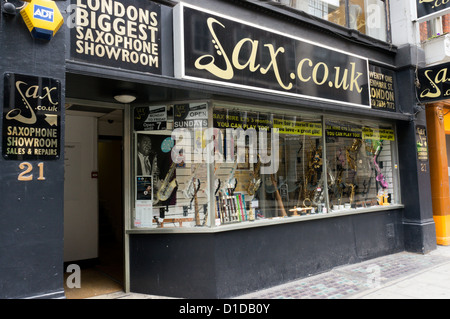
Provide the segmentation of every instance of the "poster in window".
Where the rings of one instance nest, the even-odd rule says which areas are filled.
[[[167,106],[162,106],[137,107],[134,110],[134,130],[137,131],[166,130],[167,126]]]
[[[153,197],[152,180],[153,179],[149,176],[140,176],[136,177],[136,200],[144,200],[151,201]]]
[[[176,205],[176,190],[177,186],[176,177],[176,165],[172,160],[171,151],[174,145],[171,136],[165,135],[141,134],[137,134],[136,139],[136,176],[144,176],[152,178],[153,199],[153,205],[159,206]]]

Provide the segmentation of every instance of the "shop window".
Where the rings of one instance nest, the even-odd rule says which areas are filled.
[[[394,184],[392,158],[392,142],[394,138],[394,132],[392,127],[388,127],[363,125],[344,121],[327,121],[325,130],[327,155],[326,156],[328,175],[328,184],[330,207],[333,211],[339,211],[346,209],[366,208],[376,206],[388,206],[395,202]]]
[[[324,199],[321,157],[323,149],[322,144],[322,127],[321,120],[294,116],[261,112],[247,112],[218,107],[214,109],[215,127],[219,128],[223,136],[228,137],[234,136],[233,140],[229,138],[225,142],[234,148],[226,148],[234,163],[218,165],[219,169],[233,172],[227,176],[219,173],[215,176],[221,180],[229,181],[216,195],[216,205],[219,212],[220,222],[224,224],[250,220],[266,219],[321,212],[325,206]]]
[[[420,39],[422,42],[428,40],[438,37],[442,35],[450,33],[450,14],[445,14],[447,15],[442,16],[426,21],[419,23],[420,33]]]
[[[134,175],[135,195],[133,221],[133,226],[137,228],[204,226],[208,225],[208,184],[207,163],[202,160],[202,153],[205,146],[204,133],[207,128],[206,118],[200,119],[200,125],[195,124],[197,129],[183,128],[175,132],[180,133],[179,145],[175,145],[173,132],[174,120],[179,115],[180,123],[194,124],[195,118],[191,120],[187,114],[191,105],[198,113],[207,113],[207,102],[197,104],[184,104],[150,107],[139,107],[134,109]],[[200,160],[196,162],[197,154],[193,154],[197,152],[200,156]],[[174,152],[175,148],[179,151]]]
[[[275,0],[277,2],[292,8],[304,11],[312,15],[329,21],[337,24],[343,26],[357,30],[362,33],[383,41],[387,41],[388,20],[385,18],[388,16],[387,9],[386,0]]]
[[[395,143],[394,127],[390,125],[324,118],[320,116],[275,112],[263,107],[258,108],[215,103],[196,102],[142,108],[138,107],[134,110],[134,210],[131,228],[198,228],[221,227],[225,225],[248,224],[287,218],[302,218],[306,216],[329,216],[334,213],[355,212],[394,205],[397,201],[396,172],[394,163]]]

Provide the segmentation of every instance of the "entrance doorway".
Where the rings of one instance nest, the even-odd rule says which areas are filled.
[[[124,290],[124,243],[123,232],[124,228],[123,185],[123,109],[95,107],[86,107],[79,105],[67,105],[66,109],[65,152],[64,242],[64,261],[65,279],[64,283],[66,298],[71,299],[81,299]],[[81,269],[79,287],[74,286],[72,272],[66,270],[70,264],[78,265]]]

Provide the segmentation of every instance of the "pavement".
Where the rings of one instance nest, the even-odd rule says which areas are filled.
[[[294,281],[267,289],[260,290],[252,293],[232,298],[233,299],[450,299],[450,246],[438,246],[436,250],[426,254],[420,254],[404,252],[381,257],[355,264],[337,267],[328,272]],[[89,299],[174,299],[169,297],[120,292],[97,296]]]

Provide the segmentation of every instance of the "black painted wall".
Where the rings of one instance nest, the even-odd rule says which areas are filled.
[[[18,181],[20,161],[0,159],[0,298],[55,298],[64,296],[63,283],[63,207],[64,165],[63,146],[59,159],[44,162],[45,181],[38,181],[36,177],[31,181],[23,182]],[[64,83],[65,75],[64,54],[65,50],[64,41],[64,25],[50,42],[39,41],[32,38],[20,14],[13,16],[0,13],[0,133],[3,119],[3,94],[4,88],[3,73],[9,72],[54,78],[61,81],[62,89],[62,136],[64,131]],[[34,168],[33,174],[37,176],[37,164],[42,161],[30,161]],[[57,3],[61,11],[65,10],[65,1]],[[0,6],[4,6],[2,0]],[[63,143],[63,135],[60,142]]]
[[[421,61],[425,61],[424,53],[420,48],[410,45],[406,45],[399,48],[396,60],[397,68],[397,82],[399,93],[399,111],[413,115],[410,121],[398,121],[397,126],[397,141],[399,158],[400,184],[402,194],[402,202],[405,206],[403,220],[405,236],[405,249],[410,252],[421,253],[426,253],[436,249],[436,232],[433,217],[429,162],[419,162],[417,157],[416,138],[416,125],[426,126],[426,119],[424,106],[418,105],[414,83],[416,67]]]
[[[189,298],[228,298],[327,271],[337,266],[354,263],[385,255],[404,251],[402,216],[402,210],[387,211],[344,216],[315,220],[207,234],[130,234],[130,290],[134,292]]]

